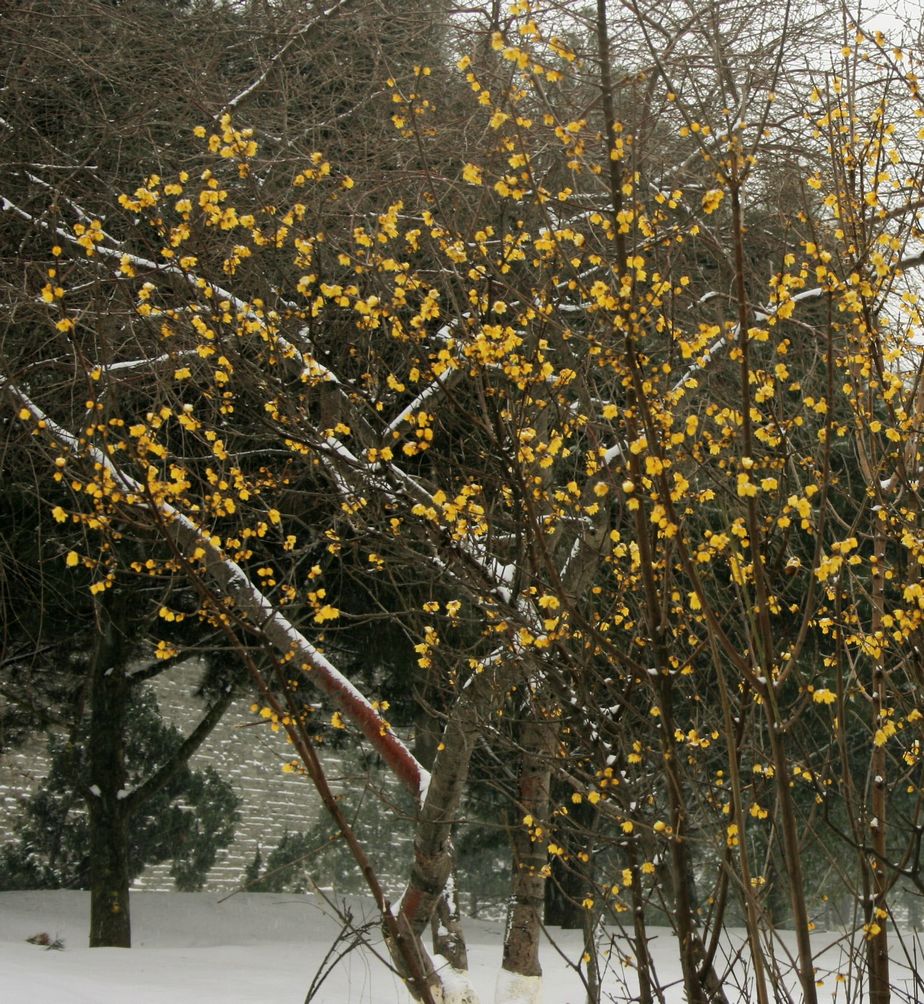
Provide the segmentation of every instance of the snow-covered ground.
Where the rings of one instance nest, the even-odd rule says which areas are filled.
[[[238,894],[220,904],[221,894],[131,893],[133,949],[87,949],[88,893],[52,891],[0,893],[0,999],[6,1004],[155,1004],[302,1004],[314,976],[340,928],[312,895]],[[356,950],[341,960],[315,997],[315,1004],[404,1004],[410,999],[398,980],[370,950]],[[473,921],[474,967],[484,1003],[492,1000],[502,926]],[[579,988],[568,995],[566,977],[557,984],[563,989],[547,995],[547,1004],[584,1004]],[[375,918],[371,901],[355,898],[348,900],[355,922]],[[65,942],[63,951],[48,950],[25,941],[40,931]],[[375,948],[382,948],[376,926],[370,936]],[[552,962],[557,974],[565,968]]]
[[[88,894],[61,890],[55,892],[9,892],[0,894],[0,997],[4,1004],[187,1004],[301,1004],[340,927],[314,896],[241,894],[219,903],[219,894],[132,893],[133,950],[87,949]],[[373,948],[353,951],[340,961],[314,998],[315,1004],[406,1004],[410,997],[372,950],[380,947],[376,926],[372,929]],[[544,1004],[584,1004],[584,989],[569,962],[580,956],[580,938],[576,932],[553,932],[564,957],[549,943],[543,949]],[[500,955],[501,925],[483,921],[467,922],[473,979],[483,1004],[492,1004]],[[652,947],[662,981],[680,980],[675,943],[667,931],[654,929]],[[847,985],[835,979],[842,953],[835,945],[822,958],[831,967],[818,975],[823,981],[819,1000],[839,1003],[849,1001]],[[618,964],[605,977],[603,999],[616,1002],[628,999]],[[370,902],[357,898],[348,901],[355,922],[374,918]],[[65,942],[59,952],[28,943],[26,939],[42,932]],[[897,972],[895,978],[906,985],[901,1000],[921,1000]],[[818,949],[837,941],[834,934],[816,935]],[[664,995],[671,1004],[683,1000],[677,984]]]

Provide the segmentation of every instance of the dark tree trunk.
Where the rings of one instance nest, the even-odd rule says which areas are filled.
[[[129,898],[129,837],[125,795],[124,731],[130,688],[124,669],[126,646],[121,613],[125,600],[108,590],[96,608],[98,633],[91,671],[90,707],[91,711],[88,757],[90,789],[86,792],[90,829],[90,886],[91,890],[90,947],[131,947],[131,932]]]
[[[541,977],[542,971],[539,959],[539,947],[544,900],[545,870],[548,859],[547,853],[551,763],[558,726],[555,721],[540,721],[525,721],[520,730],[520,770],[517,807],[523,814],[522,820],[515,820],[511,833],[513,858],[512,895],[509,905],[502,966],[506,972],[529,977]]]
[[[573,828],[558,835],[558,843],[564,845],[567,851],[567,862],[556,856],[551,859],[551,874],[545,885],[544,923],[548,926],[558,926],[564,929],[581,930],[585,928],[588,913],[582,904],[587,897],[592,895],[592,879],[589,855],[586,863],[580,858],[580,852],[590,852],[595,810],[588,801],[569,806],[569,816]]]
[[[583,930],[586,911],[582,905],[582,901],[587,894],[587,884],[584,877],[576,868],[572,862],[563,862],[559,857],[554,857],[551,862],[551,874],[545,885],[544,922],[546,926],[557,926],[567,930]]]
[[[129,895],[128,828],[126,815],[118,804],[107,804],[111,800],[99,798],[90,807],[90,861],[91,909],[89,947],[131,947],[131,929]]]

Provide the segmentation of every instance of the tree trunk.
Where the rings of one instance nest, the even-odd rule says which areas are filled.
[[[522,817],[513,821],[511,842],[513,855],[513,886],[504,941],[502,970],[498,984],[498,997],[527,1001],[537,999],[542,972],[539,960],[539,947],[546,875],[551,762],[558,725],[537,716],[537,720],[526,720],[520,730],[521,760],[517,806]]]
[[[590,872],[590,841],[596,811],[591,803],[585,801],[569,806],[569,818],[574,830],[562,834],[557,842],[566,846],[567,862],[560,857],[553,857],[551,861],[551,874],[545,884],[545,900],[544,921],[547,926],[558,926],[566,930],[584,930],[588,913],[581,904],[591,893],[592,882]],[[579,855],[583,851],[589,855],[586,864]]]
[[[125,804],[126,773],[124,759],[124,728],[130,689],[124,670],[125,641],[120,614],[126,600],[109,590],[96,605],[97,637],[91,668],[89,756],[89,788],[85,793],[89,812],[91,913],[89,947],[131,947],[128,813]]]
[[[434,954],[446,960],[452,968],[458,972],[468,972],[468,955],[462,927],[454,873],[447,884],[431,919],[432,939]]]
[[[672,676],[665,674],[657,677],[657,693],[661,715],[662,767],[670,816],[669,860],[671,865],[673,900],[672,920],[679,945],[685,990],[689,1004],[706,1004],[711,1001],[727,1002],[721,978],[706,950],[696,919],[696,892],[694,868],[689,843],[687,803],[675,748],[673,703],[674,699]]]
[[[128,821],[120,806],[109,799],[92,798],[90,802],[90,865],[91,909],[89,947],[131,947],[131,930],[129,892],[128,841]]]
[[[551,861],[551,875],[545,884],[544,923],[548,926],[557,926],[565,930],[580,930],[584,928],[585,912],[581,903],[587,892],[587,882],[573,862],[567,863],[556,857]]]
[[[625,844],[627,860],[634,880],[630,892],[632,902],[634,945],[638,978],[638,1004],[653,1004],[652,982],[654,977],[653,966],[648,946],[649,939],[646,926],[645,909],[641,886],[641,874],[638,864],[637,838],[633,836]]]

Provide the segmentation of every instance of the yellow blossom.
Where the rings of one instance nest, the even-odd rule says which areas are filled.
[[[481,185],[483,181],[482,171],[481,168],[468,162],[463,168],[462,175],[463,180],[472,185]]]

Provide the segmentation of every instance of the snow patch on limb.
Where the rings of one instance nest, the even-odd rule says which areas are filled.
[[[455,969],[443,956],[434,955],[433,960],[442,984],[442,1004],[479,1004],[479,997],[472,983],[468,971]]]
[[[538,976],[528,976],[512,973],[502,969],[498,974],[495,990],[495,1004],[542,1004],[542,978]]]

